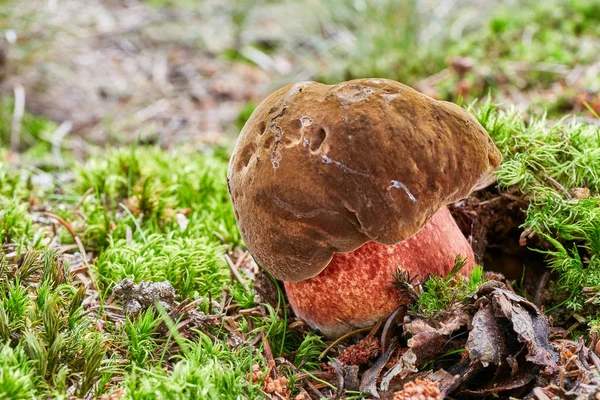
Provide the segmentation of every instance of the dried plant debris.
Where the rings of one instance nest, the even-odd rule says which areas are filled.
[[[401,391],[395,393],[394,400],[442,400],[442,395],[440,391],[438,382],[434,382],[428,379],[422,380],[417,378],[415,381],[406,383]]]
[[[401,356],[393,367],[384,376],[381,382],[381,387],[385,390],[390,386],[390,382],[397,376],[404,378],[410,374],[418,371],[418,367],[449,352],[453,352],[463,347],[462,335],[458,334],[470,321],[469,315],[463,310],[459,308],[453,308],[437,320],[427,320],[419,318],[409,321],[405,321],[403,328],[405,336],[411,337],[407,340],[408,348]]]
[[[449,206],[450,210],[462,231],[469,239],[479,262],[484,262],[486,266],[495,261],[490,256],[490,251],[497,250],[503,252],[507,256],[522,256],[523,247],[519,246],[519,241],[522,231],[520,227],[526,218],[525,209],[528,203],[512,191],[499,191],[494,185],[483,190],[476,192],[471,196]]]
[[[252,365],[252,373],[246,378],[255,384],[262,383],[262,390],[267,394],[269,398],[276,399],[290,399],[291,393],[289,386],[289,379],[277,372],[277,368],[275,366],[275,361],[271,360],[268,365],[266,374],[262,371],[260,365],[256,364]]]
[[[501,327],[496,320],[501,319],[510,322],[512,329],[517,335],[518,342],[526,344],[527,350],[526,360],[542,368],[545,375],[553,375],[557,370],[557,355],[553,350],[549,342],[549,325],[547,319],[536,306],[523,298],[505,289],[502,284],[492,281],[482,286],[475,297],[482,296],[476,300],[474,306],[479,308],[473,319],[482,313],[477,322],[479,327],[486,325],[490,330],[490,345],[499,350],[505,348],[510,343],[499,343],[502,339],[500,332]],[[467,345],[469,349],[479,348],[476,353],[485,354],[484,348],[488,346],[475,338],[476,334],[470,334]],[[500,352],[489,353],[490,357],[504,356]],[[493,314],[494,320],[482,315]],[[470,350],[471,359],[478,357]],[[480,322],[487,319],[488,324]]]
[[[135,285],[132,279],[126,278],[117,283],[113,289],[113,293],[122,303],[125,314],[135,317],[142,311],[144,311],[158,303],[167,311],[171,310],[175,303],[175,291],[171,284],[167,281],[159,282],[150,282],[144,281]]]
[[[186,299],[181,302],[175,301],[176,295],[174,288],[168,281],[158,282],[143,281],[136,285],[131,279],[127,278],[118,282],[113,289],[113,294],[122,304],[124,314],[131,318],[135,317],[150,309],[154,309],[158,308],[159,312],[164,310],[172,321],[179,321],[178,328],[185,337],[184,331],[189,329],[205,327],[209,325],[216,326],[223,316],[222,314],[206,314],[198,309],[199,305],[206,301],[203,297],[193,301]],[[222,308],[219,303],[213,300],[207,300],[212,303],[210,307],[218,311]],[[234,348],[233,344],[240,342],[238,336],[228,338]]]
[[[337,358],[343,365],[354,365],[356,366],[363,365],[374,359],[379,355],[381,346],[380,345],[380,339],[372,336],[367,336],[357,344],[346,347]]]
[[[586,347],[581,337],[577,342],[569,340],[557,340],[553,342],[553,346],[559,354],[559,373],[544,387],[536,387],[533,391],[533,397],[542,400],[549,398],[588,399],[596,399],[600,398],[600,358],[594,349]]]
[[[483,308],[476,313],[472,321],[472,327],[467,344],[467,349],[472,357],[478,359],[485,366],[491,364],[500,365],[502,361],[502,355],[506,355],[507,351],[505,341],[499,326],[496,322],[490,306]]]
[[[497,281],[488,281],[469,297],[467,303],[459,304],[439,316],[425,318],[412,313],[405,316],[400,344],[394,347],[392,352],[382,353],[372,367],[363,373],[361,389],[377,397],[388,397],[395,392],[395,398],[483,398],[488,396],[513,397],[524,397],[535,388],[555,385],[562,380],[564,389],[565,376],[572,376],[574,372],[565,371],[566,359],[570,359],[569,369],[581,364],[578,370],[581,374],[589,372],[587,382],[596,382],[590,374],[594,368],[593,359],[598,357],[587,348],[583,363],[575,348],[569,348],[570,354],[562,351],[549,341],[550,324],[546,316],[532,303],[508,289],[506,285]]]
[[[376,384],[381,373],[388,363],[391,357],[396,349],[396,340],[394,339],[390,344],[384,353],[381,354],[372,367],[365,371],[362,376],[361,381],[360,388],[361,392],[366,392],[371,394],[376,397],[378,397],[377,386]]]
[[[277,286],[274,281],[274,279],[263,270],[261,268],[254,277],[253,283],[253,287],[255,294],[255,302],[258,304],[262,303],[271,305],[273,308],[277,308],[277,306],[280,300],[280,294]]]

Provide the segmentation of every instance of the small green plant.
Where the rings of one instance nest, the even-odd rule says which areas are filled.
[[[295,352],[294,363],[296,367],[301,367],[307,370],[318,370],[323,362],[319,358],[326,346],[322,338],[312,333],[305,336]]]
[[[465,265],[467,260],[464,257],[458,256],[455,261],[455,265],[452,271],[445,277],[433,276],[426,280],[422,285],[422,290],[412,308],[414,312],[429,317],[433,317],[447,310],[452,306],[463,301],[470,294],[477,290],[478,287],[485,282],[483,274],[483,268],[476,265],[471,274],[467,277],[457,274]]]
[[[23,400],[29,400],[36,397],[36,381],[31,379],[34,374],[32,363],[26,355],[22,346],[16,347],[12,347],[5,343],[0,349],[0,398],[6,399]]]
[[[20,243],[24,241],[28,238],[32,238],[34,230],[28,210],[28,205],[15,199],[8,199],[0,196],[0,243]]]
[[[47,140],[51,132],[54,132],[57,128],[57,124],[45,118],[33,115],[29,113],[25,112],[21,120],[18,146],[17,150],[25,152],[25,156],[38,157],[47,155],[51,149],[51,143]],[[9,98],[0,98],[0,143],[10,143],[13,129],[14,101]]]
[[[0,368],[7,371],[0,378],[0,393],[12,393],[8,398],[21,398],[26,392],[31,399],[51,392],[57,395],[66,393],[66,388],[75,385],[80,396],[85,396],[100,377],[100,365],[106,354],[105,341],[101,333],[92,329],[88,318],[82,307],[85,289],[74,286],[60,256],[57,252],[33,250],[26,254],[21,264],[13,264],[7,259],[0,260],[0,292],[0,338],[3,358],[0,362]],[[16,392],[15,385],[24,378],[29,381],[21,386],[20,392]],[[29,285],[33,280],[38,282],[34,285]]]
[[[127,318],[125,326],[125,331],[128,339],[124,346],[128,350],[130,362],[135,366],[142,367],[153,364],[155,354],[158,345],[156,329],[161,320],[157,317],[152,309],[148,310],[135,318]]]

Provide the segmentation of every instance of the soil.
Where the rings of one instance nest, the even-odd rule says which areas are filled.
[[[25,89],[27,110],[34,114],[42,115],[60,123],[69,122],[69,134],[84,138],[88,142],[100,145],[115,143],[125,144],[138,138],[167,147],[179,142],[200,143],[220,141],[228,132],[232,137],[240,111],[247,103],[257,102],[268,91],[272,76],[262,69],[241,60],[227,59],[217,55],[233,45],[235,28],[222,22],[224,12],[217,2],[207,1],[203,10],[188,10],[184,8],[162,9],[136,0],[62,0],[52,9],[48,1],[32,0],[23,5],[20,15],[26,16],[33,21],[17,32],[17,45],[0,47],[0,93],[12,94],[13,88],[19,84]],[[219,36],[213,31],[220,24]]]
[[[484,189],[474,193],[470,197],[449,206],[450,210],[463,233],[470,240],[478,261],[486,270],[502,274],[507,280],[518,282],[522,291],[535,297],[536,304],[540,305],[540,299],[546,295],[545,291],[550,273],[545,265],[544,256],[534,249],[548,249],[550,247],[537,236],[526,232],[522,226],[526,216],[525,211],[529,203],[520,196],[517,190],[501,191],[495,186],[491,185]]]

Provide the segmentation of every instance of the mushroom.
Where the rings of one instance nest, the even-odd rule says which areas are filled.
[[[384,79],[360,79],[332,85],[310,82],[297,83],[277,90],[260,103],[242,130],[229,165],[228,184],[237,222],[244,242],[258,264],[278,279],[284,281],[290,303],[295,314],[326,336],[335,337],[357,328],[367,326],[388,315],[406,300],[393,286],[395,272],[401,269],[421,279],[431,274],[447,275],[453,267],[456,256],[460,254],[468,260],[463,272],[468,274],[474,265],[473,251],[445,206],[466,197],[477,187],[486,184],[501,161],[501,155],[484,128],[462,108],[451,103],[435,100],[397,82]]]

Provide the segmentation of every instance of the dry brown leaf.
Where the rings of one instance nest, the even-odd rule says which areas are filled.
[[[500,365],[507,351],[506,349],[505,338],[499,327],[497,322],[492,313],[490,305],[487,305],[478,311],[473,318],[472,324],[473,328],[470,332],[466,347],[469,352],[471,359],[480,361],[485,366],[491,364]]]

